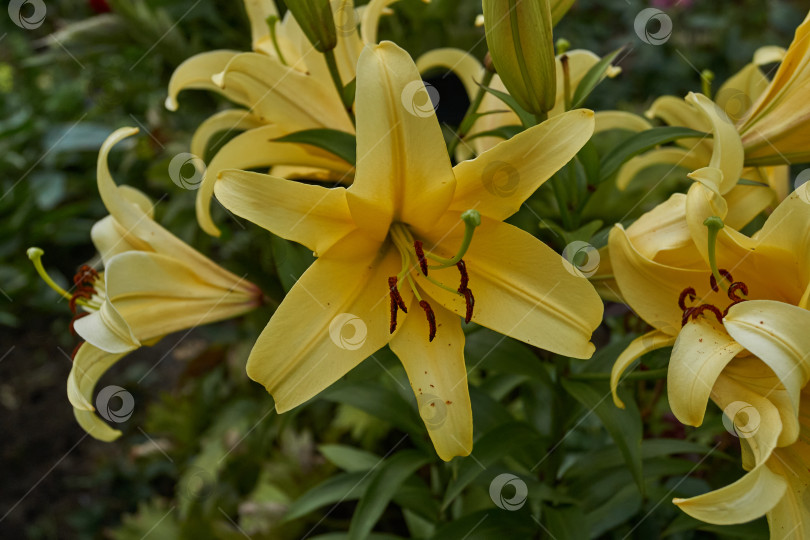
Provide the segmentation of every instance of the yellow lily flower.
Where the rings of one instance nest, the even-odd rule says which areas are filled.
[[[250,22],[254,52],[219,50],[199,54],[183,62],[171,77],[166,105],[169,110],[177,110],[177,95],[184,89],[211,89],[244,108],[222,110],[203,122],[194,134],[190,152],[202,159],[213,136],[222,131],[244,131],[222,147],[208,164],[199,186],[196,204],[197,218],[203,230],[215,237],[221,233],[212,220],[210,206],[215,179],[220,171],[229,168],[251,169],[272,166],[274,174],[320,180],[351,181],[353,166],[330,153],[310,145],[274,142],[278,138],[293,132],[311,129],[330,129],[354,133],[351,116],[335,86],[324,56],[310,44],[297,22],[288,12],[280,22],[274,0],[244,0]],[[356,63],[364,43],[375,43],[379,19],[394,0],[372,0],[362,11],[361,32],[356,27],[360,17],[351,0],[333,0],[332,6],[337,32],[337,45],[334,51],[338,71],[344,86],[356,77]]]
[[[103,422],[95,413],[92,403],[95,384],[108,369],[129,352],[143,345],[152,345],[167,334],[244,314],[262,303],[262,293],[256,286],[224,269],[189,246],[153,220],[151,201],[142,193],[130,187],[115,185],[108,166],[108,155],[115,144],[139,131],[132,128],[121,128],[109,136],[99,152],[97,178],[99,193],[110,214],[92,227],[91,237],[103,260],[104,272],[84,265],[74,278],[74,288],[68,293],[47,276],[41,262],[42,249],[30,248],[29,256],[46,282],[68,300],[75,315],[70,328],[86,341],[74,351],[74,362],[68,380],[68,394],[79,424],[94,437],[108,442],[122,434]]]
[[[480,134],[496,130],[505,126],[520,126],[521,122],[517,114],[498,98],[486,92],[476,113],[483,115],[474,122],[468,133],[463,136],[464,145],[459,146],[456,157],[459,161],[484,152],[504,140],[495,136],[481,136]],[[483,79],[485,68],[475,57],[460,49],[444,48],[427,52],[417,59],[416,64],[420,72],[424,74],[434,69],[441,68],[452,71],[464,85],[470,100],[473,101],[479,90],[478,82]],[[589,50],[578,49],[567,52],[569,67],[570,87],[575,89],[587,73],[601,59]],[[629,122],[629,129],[640,125],[639,129],[649,129],[649,123],[635,115],[610,111],[596,113],[596,132],[603,131],[625,121]],[[549,118],[565,112],[565,100],[563,66],[559,54],[556,58],[556,98],[553,108],[548,112]],[[489,86],[495,90],[508,93],[499,76],[495,73]],[[612,79],[622,71],[617,67],[610,67],[607,73]]]
[[[807,330],[810,320],[810,254],[806,231],[810,225],[810,191],[803,185],[778,206],[760,230],[750,238],[738,232],[733,224],[747,221],[743,205],[732,206],[721,194],[722,173],[704,169],[692,175],[697,181],[685,196],[677,194],[626,229],[617,224],[610,236],[609,245],[615,278],[625,302],[655,329],[635,340],[615,362],[611,379],[615,404],[623,406],[615,391],[622,373],[643,353],[673,345],[668,377],[669,402],[675,416],[686,425],[701,425],[709,398],[716,402],[731,419],[743,446],[743,465],[748,471],[739,481],[719,490],[675,503],[694,518],[717,524],[742,523],[767,514],[773,538],[806,538],[810,530],[810,511],[806,504],[810,431],[807,410],[810,405],[807,383],[810,378],[806,352],[810,346]],[[759,419],[756,426],[736,414],[744,408]]]
[[[797,30],[774,77],[743,117],[739,119],[738,125],[746,152],[746,162],[755,165],[781,165],[785,163],[801,163],[810,161],[810,145],[807,141],[810,137],[810,107],[807,103],[806,89],[810,81],[810,45],[807,40],[810,35],[810,12]]]
[[[365,48],[358,62],[357,95],[357,172],[350,188],[307,185],[264,174],[231,170],[222,172],[215,188],[217,198],[231,211],[280,236],[311,248],[318,258],[293,287],[256,342],[247,363],[248,376],[264,385],[274,398],[278,412],[286,412],[313,397],[379,349],[388,344],[404,365],[426,426],[439,456],[445,460],[470,453],[472,446],[472,420],[463,350],[465,341],[459,316],[520,340],[566,356],[585,358],[593,353],[590,335],[600,322],[603,305],[585,277],[570,274],[559,255],[526,232],[504,223],[541,184],[573,157],[593,132],[593,112],[582,109],[565,113],[505,141],[475,159],[452,167],[435,113],[415,113],[403,99],[409,88],[422,83],[418,70],[408,54],[391,42]],[[492,184],[493,175],[504,173],[515,180],[507,191]]]
[[[763,98],[767,92],[768,82],[759,66],[782,60],[784,50],[770,46],[760,49],[755,53],[753,61],[731,77],[720,87],[715,97],[718,114],[728,118],[742,138],[745,168],[741,174],[742,178],[769,185],[777,195],[779,202],[789,194],[789,168],[787,159],[762,161],[750,143],[750,128],[745,126],[746,118],[754,100]],[[630,160],[620,169],[616,181],[618,189],[624,189],[643,170],[654,165],[667,164],[693,170],[709,165],[715,142],[710,138],[697,139],[679,139],[674,145],[657,148]],[[683,99],[673,96],[664,96],[657,99],[645,114],[649,119],[659,118],[667,125],[687,127],[699,131],[708,131],[711,126],[690,97]]]

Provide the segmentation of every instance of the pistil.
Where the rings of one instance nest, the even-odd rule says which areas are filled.
[[[729,280],[727,285],[723,279],[724,277],[718,269],[716,258],[716,245],[718,233],[724,226],[722,219],[716,216],[711,216],[704,221],[704,225],[708,228],[708,253],[709,263],[712,273],[712,289],[718,291],[717,287],[718,283],[724,290],[728,291],[728,285],[733,281]]]

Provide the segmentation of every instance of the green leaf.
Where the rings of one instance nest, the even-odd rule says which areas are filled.
[[[305,247],[275,236],[271,236],[271,242],[273,257],[280,282],[285,291],[289,292],[301,276],[309,267],[314,262],[315,258],[310,250]]]
[[[622,47],[604,57],[587,72],[578,85],[572,97],[572,110],[582,106],[587,98],[605,77],[607,72],[613,61],[618,55],[624,47]]]
[[[526,423],[513,422],[496,428],[488,432],[475,442],[471,458],[464,459],[459,466],[456,478],[451,481],[444,496],[442,507],[446,508],[466,487],[487,471],[487,468],[497,461],[523,447],[539,440],[541,436]],[[503,443],[510,440],[509,444]]]
[[[531,114],[521,107],[513,97],[507,93],[476,83],[487,92],[493,95],[502,101],[512,109],[517,114],[524,126],[529,127],[534,126],[536,123],[535,118]]]
[[[528,512],[511,512],[496,508],[494,509],[478,511],[467,514],[441,527],[432,538],[432,540],[491,540],[495,538],[533,538],[537,533],[538,526],[531,518]]]
[[[354,472],[331,477],[302,495],[289,506],[283,520],[290,521],[300,518],[321,507],[334,504],[348,500],[355,500],[360,498],[366,491],[371,480],[371,475],[367,472]]]
[[[343,382],[345,383],[333,385],[319,396],[325,399],[349,405],[387,422],[404,431],[415,434],[422,434],[424,429],[423,424],[414,407],[395,392],[375,383]]]
[[[642,508],[642,498],[637,488],[632,484],[627,484],[619,489],[606,503],[594,509],[588,511],[586,516],[591,538],[598,537],[615,527],[628,520]]]
[[[350,539],[366,539],[388,504],[397,492],[404,481],[421,467],[431,461],[424,453],[413,450],[404,450],[389,458],[370,475],[371,479],[365,494],[359,502],[350,525],[349,534]]]
[[[340,468],[348,472],[356,472],[369,470],[379,464],[382,458],[370,452],[349,446],[334,444],[325,444],[318,447],[320,451],[328,461]]]
[[[664,126],[650,129],[636,134],[626,139],[611,150],[605,159],[603,160],[599,182],[603,182],[615,174],[623,164],[633,157],[663,144],[670,143],[683,138],[704,138],[708,134],[683,127]]]
[[[566,506],[562,507],[544,507],[545,521],[549,536],[554,539],[559,540],[582,540],[590,537],[587,525],[587,521],[583,512],[578,506]]]
[[[415,514],[431,523],[437,523],[440,509],[439,503],[421,479],[417,477],[410,477],[402,486],[393,498],[395,504],[403,508],[411,511]]]
[[[632,474],[640,490],[644,493],[644,479],[642,471],[641,449],[642,431],[642,422],[634,400],[625,400],[627,408],[623,410],[616,407],[610,398],[610,389],[606,383],[588,383],[562,379],[564,389],[584,406],[588,411],[596,414],[619,447]]]
[[[329,152],[344,160],[352,165],[356,165],[356,138],[353,134],[337,130],[329,129],[310,129],[291,133],[282,137],[275,139],[275,142],[287,142],[311,145],[320,148]]]

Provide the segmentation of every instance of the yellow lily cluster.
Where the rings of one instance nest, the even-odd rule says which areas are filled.
[[[710,399],[723,410],[728,429],[741,440],[745,475],[729,486],[689,499],[674,499],[674,503],[694,518],[717,524],[743,523],[767,514],[772,538],[807,538],[810,533],[810,508],[808,501],[810,450],[808,339],[810,296],[810,192],[805,184],[787,196],[788,163],[806,160],[810,146],[799,135],[806,127],[794,96],[807,94],[800,85],[808,60],[806,39],[810,18],[804,20],[786,53],[772,48],[761,49],[756,60],[723,86],[716,102],[701,94],[691,94],[684,100],[664,96],[655,102],[648,116],[709,133],[712,137],[656,150],[627,164],[618,181],[625,184],[642,168],[655,163],[676,163],[696,169],[689,175],[694,181],[687,194],[676,194],[626,228],[616,224],[609,238],[610,265],[622,299],[654,329],[633,341],[617,360],[610,378],[616,406],[624,407],[616,392],[623,373],[642,355],[656,349],[673,346],[668,371],[668,401],[676,417],[686,425],[701,426]],[[726,89],[742,87],[758,101],[735,119],[720,98],[731,96]],[[776,201],[778,205],[757,232],[749,236],[739,231]],[[757,64],[782,59],[782,64],[770,84],[761,73]],[[792,103],[790,114],[784,104]]]

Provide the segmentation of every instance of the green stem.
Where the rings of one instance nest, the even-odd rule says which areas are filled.
[[[351,109],[352,105],[351,103],[346,103],[347,99],[346,95],[337,64],[333,48],[323,53],[332,79],[341,100],[346,108],[353,123],[356,123]]]
[[[563,192],[564,186],[561,185],[562,180],[559,175],[555,174],[551,181],[551,185],[560,210],[560,215],[566,230],[572,230],[573,225],[567,205],[567,201]]]
[[[564,97],[565,111],[571,110],[572,100],[570,80],[570,74],[569,59],[567,55],[563,54],[560,59],[561,64],[563,72],[564,92]]]

